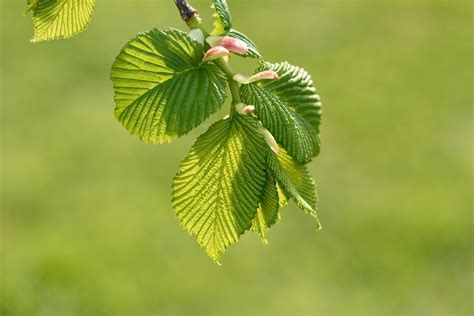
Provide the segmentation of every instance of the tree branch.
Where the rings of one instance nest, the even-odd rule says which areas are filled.
[[[177,7],[180,12],[182,19],[186,22],[187,22],[193,18],[197,13],[196,9],[195,9],[189,4],[187,0],[175,0],[175,3]]]

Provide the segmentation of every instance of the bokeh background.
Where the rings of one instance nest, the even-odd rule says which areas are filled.
[[[125,131],[113,116],[113,93],[109,75],[110,66],[122,46],[137,32],[171,26],[185,29],[171,0],[98,0],[92,23],[84,33],[70,40],[31,44],[32,29],[31,18],[21,16],[25,1],[1,0],[1,116],[2,136],[1,273],[0,316],[34,315],[43,316],[95,315],[114,316],[190,315],[221,316],[287,316],[473,315],[473,247],[472,221],[473,147],[473,9],[471,1],[385,0],[229,0],[236,27],[254,39],[268,61],[288,61],[310,70],[324,102],[323,152],[311,165],[311,172],[318,181],[320,198],[319,213],[325,229],[317,233],[313,221],[292,205],[282,210],[283,220],[270,231],[270,245],[262,246],[257,235],[247,234],[225,254],[219,268],[179,226],[170,204],[170,186],[178,165],[198,135],[226,112],[221,112],[191,134],[168,145],[145,145]],[[192,2],[210,24],[209,0],[197,0]],[[250,73],[255,64],[233,58],[234,67]]]

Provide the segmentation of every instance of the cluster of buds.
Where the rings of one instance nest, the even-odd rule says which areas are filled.
[[[209,36],[206,40],[212,48],[207,51],[204,57],[203,61],[205,62],[214,60],[222,57],[227,60],[229,59],[230,53],[235,53],[239,55],[244,55],[248,52],[248,47],[246,43],[238,39],[233,38],[228,36],[223,37],[215,36]]]
[[[203,62],[208,62],[222,58],[227,62],[231,53],[235,53],[239,55],[245,55],[248,51],[248,47],[246,43],[238,39],[227,36],[222,37],[216,36],[209,36],[206,40],[211,47],[206,53],[203,59]],[[233,76],[233,80],[241,84],[248,84],[262,80],[279,80],[280,76],[274,71],[266,70],[249,77],[247,77],[241,74],[237,74]],[[269,130],[262,126],[261,125],[259,131],[264,138],[267,144],[276,155],[280,155],[281,150],[277,142]],[[253,115],[255,111],[255,106],[242,103],[236,104],[236,111],[241,115]],[[194,34],[197,38],[199,34]]]
[[[220,58],[224,58],[227,62],[231,53],[235,53],[239,55],[245,55],[248,51],[248,45],[244,42],[238,39],[227,36],[223,37],[217,36],[209,36],[206,40],[211,47],[206,53],[203,59],[203,63],[204,62],[212,61]],[[247,77],[241,74],[236,74],[233,78],[235,81],[241,84],[247,84],[255,82],[262,80],[279,80],[280,76],[275,71],[267,70],[256,74],[250,77]],[[193,36],[197,37],[196,35]]]

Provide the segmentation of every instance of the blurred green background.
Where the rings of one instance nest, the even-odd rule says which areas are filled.
[[[119,316],[186,315],[224,316],[395,315],[472,315],[473,254],[472,211],[473,8],[471,1],[321,0],[229,0],[236,27],[251,36],[269,61],[289,61],[311,71],[324,103],[323,152],[310,166],[319,186],[319,213],[325,229],[316,234],[313,221],[292,205],[282,210],[283,219],[270,233],[270,245],[262,246],[257,235],[247,234],[225,254],[219,268],[179,226],[170,205],[170,186],[178,165],[197,136],[226,112],[221,112],[191,134],[168,145],[144,145],[125,131],[113,116],[113,93],[109,75],[110,66],[122,46],[137,32],[171,26],[185,29],[171,0],[98,0],[92,23],[84,33],[67,41],[29,44],[32,33],[31,17],[21,17],[25,1],[1,0],[2,207],[1,230],[2,271],[0,309],[1,316],[34,315],[44,316],[95,315]],[[209,19],[209,0],[196,0],[191,2]],[[249,73],[255,64],[233,58],[234,67]]]

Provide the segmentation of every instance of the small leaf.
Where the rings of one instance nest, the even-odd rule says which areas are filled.
[[[198,242],[211,258],[218,262],[221,255],[230,245],[237,242],[242,234],[252,226],[252,221],[255,217],[267,176],[266,169],[266,161],[269,151],[262,137],[258,132],[259,121],[252,117],[235,114],[231,117],[220,121],[211,126],[208,131],[199,138],[181,165],[173,184],[173,204],[178,218],[183,227],[196,238]]]
[[[276,182],[270,174],[267,174],[267,177],[263,191],[259,207],[256,215],[253,221],[251,230],[259,234],[263,244],[268,244],[266,236],[269,229],[278,221],[279,217],[279,198],[277,190]]]
[[[25,12],[26,13],[33,9],[34,36],[31,42],[37,42],[71,37],[83,31],[90,22],[95,4],[95,0],[28,0]]]
[[[259,60],[261,62],[263,62],[263,57],[260,53],[254,42],[248,37],[244,34],[234,29],[233,29],[226,35],[240,40],[246,43],[248,47],[248,50],[246,54],[241,56],[246,57],[255,58]]]
[[[144,142],[163,143],[183,135],[199,125],[222,106],[226,97],[226,77],[215,65],[201,62],[204,56],[203,46],[184,32],[172,29],[165,31],[155,29],[147,33],[138,35],[129,42],[121,51],[112,67],[111,76],[114,85],[116,106],[115,113],[116,117],[131,134],[140,137]]]
[[[232,26],[232,19],[231,15],[230,10],[226,1],[227,0],[215,0],[211,6],[214,11],[213,17],[215,17],[214,28],[210,35],[225,35],[231,30]]]
[[[318,133],[321,114],[321,105],[315,89],[312,85],[312,81],[307,72],[300,68],[292,66],[287,63],[277,64],[266,63],[257,69],[256,73],[268,70],[274,71],[280,76],[280,80],[266,80],[241,86],[241,91],[246,103],[256,105],[256,114],[263,124],[274,136],[277,140],[298,163],[306,163],[319,154],[320,146]]]
[[[268,167],[274,176],[277,183],[286,197],[292,198],[299,207],[308,214],[316,219],[318,228],[318,230],[321,226],[317,214],[317,200],[316,185],[305,165],[297,163],[288,153],[282,150],[281,154],[278,157],[271,152],[268,158]],[[280,204],[282,201],[280,198]]]

